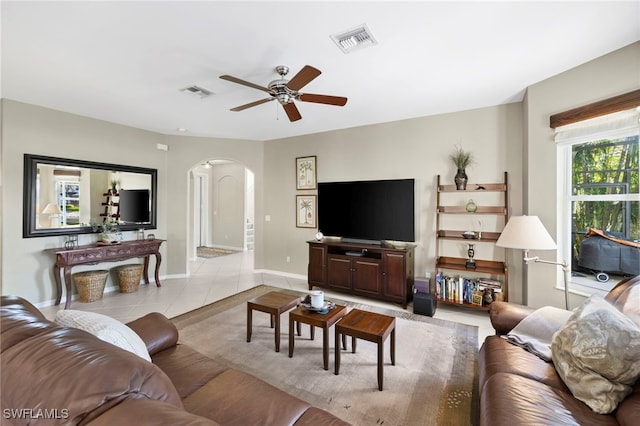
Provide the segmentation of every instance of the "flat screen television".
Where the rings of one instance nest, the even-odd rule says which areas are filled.
[[[397,179],[392,180],[357,181],[345,182],[327,182],[318,184],[318,228],[325,236],[340,237],[345,241],[351,241],[378,244],[385,240],[411,242],[415,242],[414,215],[415,208],[414,179]]]
[[[126,223],[136,223],[140,224],[149,223],[150,219],[150,194],[148,189],[135,189],[131,190],[119,190],[119,220]]]

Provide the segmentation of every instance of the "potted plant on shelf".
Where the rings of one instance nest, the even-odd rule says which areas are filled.
[[[99,239],[100,237],[100,242],[105,243],[112,244],[117,243],[122,240],[122,234],[119,229],[118,222],[114,221],[105,221],[101,223],[97,223],[92,221],[90,224],[93,232],[100,232]]]
[[[464,151],[460,145],[456,145],[455,151],[448,156],[453,162],[456,166],[457,172],[454,178],[457,190],[462,190],[466,189],[466,185],[468,181],[468,177],[466,173],[466,168],[473,163],[473,156],[469,151]]]
[[[112,180],[111,181],[111,187],[109,191],[112,195],[117,195],[117,186],[119,185],[119,181],[114,179]]]

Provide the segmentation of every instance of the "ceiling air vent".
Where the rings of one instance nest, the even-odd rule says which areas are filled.
[[[214,93],[208,90],[195,85],[193,85],[188,87],[181,89],[180,90],[185,93],[195,96],[202,99],[207,97],[213,94]]]
[[[377,42],[366,25],[364,23],[363,25],[348,31],[338,34],[331,35],[332,39],[344,53],[349,53],[355,50],[361,49],[361,48],[375,45]]]

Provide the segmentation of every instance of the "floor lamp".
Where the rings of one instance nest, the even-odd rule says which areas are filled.
[[[560,262],[543,260],[538,257],[529,257],[528,250],[547,250],[556,249],[557,246],[537,216],[513,216],[509,220],[496,243],[497,246],[507,248],[524,250],[524,256],[523,261],[527,264],[531,262],[543,263],[557,265],[562,267],[564,279],[565,307],[569,311],[568,288],[568,264],[564,261]]]

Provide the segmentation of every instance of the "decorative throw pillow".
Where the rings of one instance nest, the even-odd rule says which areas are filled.
[[[603,414],[612,412],[617,406],[632,390],[632,386],[640,375],[640,330],[636,324],[600,296],[593,295],[584,304],[575,310],[565,326],[552,337],[552,358],[557,372],[575,397],[589,406],[593,411]]]
[[[56,315],[55,322],[61,325],[81,329],[94,335],[100,339],[133,353],[148,361],[152,361],[150,357],[145,344],[139,336],[131,329],[124,324],[113,318],[100,314],[89,312],[74,310],[59,310]]]

